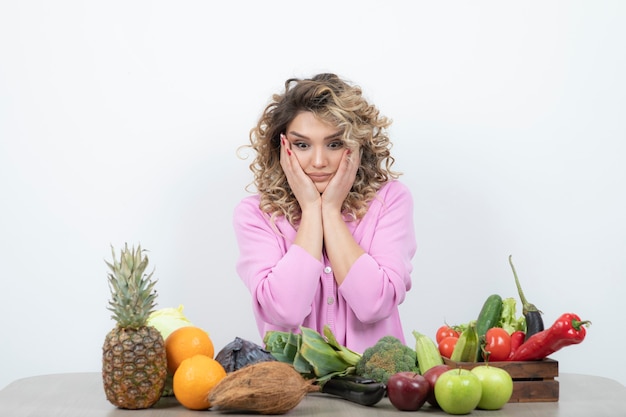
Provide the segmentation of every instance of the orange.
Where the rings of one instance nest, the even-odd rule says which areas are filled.
[[[225,370],[219,362],[212,358],[205,355],[199,354],[183,360],[173,376],[173,389],[175,398],[185,407],[192,410],[205,410],[210,408],[209,393],[227,374]]]
[[[195,355],[200,354],[213,358],[214,352],[214,347],[211,339],[206,331],[196,326],[185,326],[177,329],[170,334],[165,341],[165,347],[167,358],[167,363],[168,371],[173,375],[182,361]]]

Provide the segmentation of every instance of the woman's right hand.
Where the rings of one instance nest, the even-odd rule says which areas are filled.
[[[312,180],[304,173],[296,156],[291,150],[291,144],[283,133],[280,137],[281,141],[280,162],[290,187],[300,206],[302,212],[313,206],[321,207],[321,196]]]

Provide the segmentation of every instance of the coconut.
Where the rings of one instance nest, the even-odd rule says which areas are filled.
[[[269,415],[284,414],[298,405],[309,392],[319,391],[319,386],[314,384],[314,380],[307,380],[289,364],[276,361],[271,361],[252,364],[231,373],[221,380],[209,393],[209,400],[213,408],[221,410],[250,412]]]

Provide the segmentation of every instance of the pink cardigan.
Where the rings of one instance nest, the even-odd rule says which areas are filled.
[[[269,216],[259,210],[259,196],[245,197],[234,210],[234,227],[240,250],[240,256],[236,266],[238,274],[251,293],[253,309],[261,338],[270,330],[299,332],[299,326],[309,327],[321,333],[324,325],[328,323],[340,344],[361,353],[385,335],[392,335],[405,342],[398,309],[411,287],[412,259],[416,250],[413,217],[413,201],[408,187],[397,181],[390,181],[379,190],[377,199],[373,200],[365,216],[358,222],[346,222],[352,234],[366,252],[353,265],[341,286],[337,287],[329,261],[326,256],[320,261],[293,242],[297,231],[283,218],[278,218],[274,228],[269,220]]]

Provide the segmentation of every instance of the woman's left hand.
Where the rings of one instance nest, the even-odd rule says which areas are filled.
[[[331,180],[322,195],[322,209],[330,208],[340,212],[343,203],[351,189],[355,181],[357,172],[360,165],[360,155],[359,150],[355,151],[346,148],[342,160],[336,173]]]

